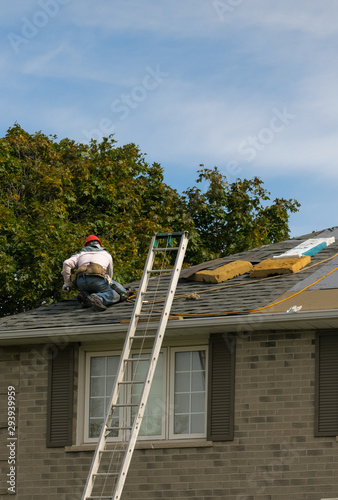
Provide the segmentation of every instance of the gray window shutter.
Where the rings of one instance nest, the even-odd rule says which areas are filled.
[[[236,338],[232,335],[222,335],[216,334],[210,336],[209,347],[209,369],[208,412],[207,439],[213,441],[219,441],[232,440],[234,431],[234,399],[235,365],[235,356]]]
[[[72,444],[73,396],[74,358],[74,348],[71,346],[56,352],[51,350],[49,362],[48,385],[47,420],[47,447],[64,447]]]
[[[338,436],[338,332],[319,332],[316,337],[316,367],[315,390],[315,436]]]

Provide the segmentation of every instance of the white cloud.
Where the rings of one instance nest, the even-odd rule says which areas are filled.
[[[244,27],[252,26],[276,31],[297,31],[310,34],[316,37],[328,37],[338,33],[337,19],[338,7],[336,0],[283,0],[283,2],[271,2],[271,0],[244,0],[235,2],[228,0],[174,0],[168,2],[158,2],[158,0],[145,0],[141,3],[137,0],[128,0],[113,2],[109,0],[104,0],[98,3],[82,3],[80,10],[77,2],[70,2],[69,9],[73,16],[72,21],[77,26],[97,27],[108,30],[142,32],[156,33],[159,37],[175,36],[182,37],[197,36],[201,38],[212,36],[217,38],[228,36],[228,27],[239,30]]]
[[[50,72],[51,64],[54,65],[55,61],[59,55],[65,53],[67,47],[65,43],[61,43],[59,46],[47,52],[38,55],[38,56],[30,58],[27,62],[25,62],[22,68],[22,72],[25,74],[31,74],[37,76],[45,76],[48,74],[50,77]],[[60,68],[61,63],[60,58],[56,64]],[[55,65],[54,68],[54,76],[58,76],[55,73]]]

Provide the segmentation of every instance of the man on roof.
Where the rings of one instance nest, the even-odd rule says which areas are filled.
[[[108,251],[103,247],[99,238],[94,235],[89,235],[85,242],[84,248],[78,253],[73,255],[64,261],[61,273],[64,279],[64,284],[62,288],[63,292],[69,292],[73,285],[79,289],[79,293],[77,297],[78,302],[85,308],[93,307],[97,311],[104,311],[109,306],[127,299],[129,295],[129,291],[116,281],[112,280],[113,272],[113,264],[112,257]],[[71,274],[72,269],[76,269],[75,273]]]

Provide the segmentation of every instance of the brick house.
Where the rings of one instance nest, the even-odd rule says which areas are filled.
[[[172,310],[175,319],[169,321],[147,411],[124,490],[123,499],[266,500],[313,500],[338,498],[338,311],[338,240],[338,227],[245,252],[182,271]],[[76,500],[81,498],[114,375],[132,310],[131,303],[118,304],[101,313],[81,308],[74,299],[0,319],[0,366],[1,394],[0,441],[1,499],[15,492],[17,500]],[[282,255],[311,238],[331,238],[331,243],[316,249],[311,257],[299,258],[295,267],[274,266],[273,257]],[[226,265],[240,261],[251,266],[232,278]],[[287,312],[292,306],[303,306],[299,312]],[[165,290],[165,278],[158,290]],[[148,323],[147,328],[155,328],[154,323]]]

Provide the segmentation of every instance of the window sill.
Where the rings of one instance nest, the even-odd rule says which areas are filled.
[[[156,449],[179,448],[196,448],[213,447],[213,441],[195,440],[173,440],[159,441],[161,440],[152,442],[146,441],[140,441],[136,444],[135,449],[140,449],[144,450],[149,449]],[[95,451],[96,447],[95,443],[91,444],[74,445],[65,447],[65,452],[76,452],[91,451]],[[113,450],[117,443],[112,443],[111,448]],[[108,447],[109,450],[109,444]]]

